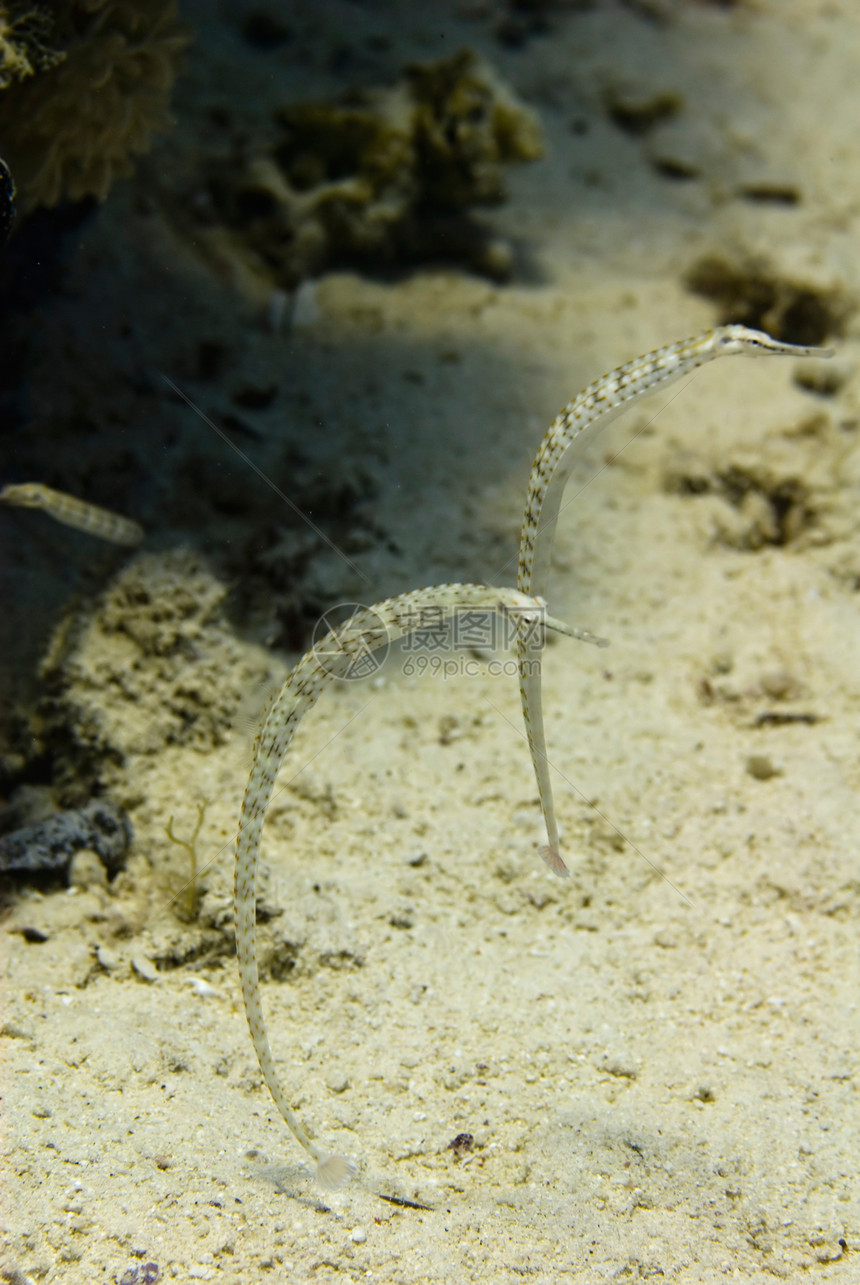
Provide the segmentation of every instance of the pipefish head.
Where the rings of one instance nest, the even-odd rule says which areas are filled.
[[[794,344],[776,339],[764,332],[739,324],[730,324],[720,328],[712,333],[714,343],[721,353],[728,355],[739,353],[750,355],[775,355],[825,358],[834,356],[834,350],[830,348]]]
[[[43,496],[43,489],[40,485],[32,483],[8,484],[0,492],[0,501],[21,507],[39,508],[42,504]]]
[[[576,631],[547,613],[547,603],[543,597],[533,597],[517,590],[505,591],[505,597],[500,599],[497,605],[500,613],[512,617],[525,626],[541,625],[545,628],[553,631],[576,636]]]

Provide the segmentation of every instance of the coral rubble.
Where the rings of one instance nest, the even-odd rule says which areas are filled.
[[[167,745],[185,745],[207,750],[227,740],[245,692],[269,673],[254,651],[238,641],[223,616],[227,590],[194,554],[179,550],[164,555],[144,554],[123,569],[85,619],[69,618],[58,630],[41,672],[48,688],[37,715],[37,743],[50,758],[65,802],[120,785],[128,758],[157,754]]]
[[[240,147],[239,156],[212,158],[206,177],[207,202],[189,202],[198,220],[193,233],[222,264],[230,265],[237,280],[257,280],[263,289],[292,287],[327,268],[344,264],[385,265],[447,255],[503,276],[509,261],[467,217],[470,207],[498,202],[503,196],[503,166],[506,162],[534,159],[543,154],[540,124],[472,51],[463,50],[449,58],[428,64],[409,66],[394,87],[352,93],[339,103],[312,102],[282,106],[276,113],[277,139],[267,152]]]

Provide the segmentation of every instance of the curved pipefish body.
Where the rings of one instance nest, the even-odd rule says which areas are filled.
[[[346,1157],[328,1154],[311,1138],[291,1108],[280,1084],[268,1040],[261,1005],[256,947],[256,874],[264,819],[278,772],[298,725],[328,684],[338,678],[359,676],[366,659],[380,647],[426,625],[428,611],[433,613],[434,625],[458,610],[500,612],[524,619],[532,634],[546,628],[569,632],[565,626],[543,614],[543,604],[515,590],[475,585],[448,584],[407,593],[360,610],[299,659],[268,709],[255,742],[252,766],[242,806],[236,849],[235,888],[236,939],[241,985],[250,1033],[266,1084],[291,1134],[316,1164],[318,1176],[329,1185],[339,1185],[349,1178],[353,1166]]]
[[[723,355],[778,355],[796,357],[831,357],[831,350],[781,342],[762,332],[735,324],[707,331],[695,337],[667,345],[628,362],[592,382],[560,412],[547,431],[532,466],[521,533],[517,582],[520,592],[537,597],[545,596],[557,520],[565,487],[572,470],[580,436],[585,430],[602,428],[631,407],[637,400],[691,373],[697,368]],[[542,712],[540,658],[526,628],[519,628],[517,645],[521,700],[528,742],[538,784],[542,810],[549,843],[540,849],[542,857],[557,875],[569,873],[560,851],[547,756]]]

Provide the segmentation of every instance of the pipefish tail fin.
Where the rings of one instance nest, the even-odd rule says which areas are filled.
[[[557,875],[564,878],[569,877],[569,870],[560,854],[558,850],[548,845],[539,847],[539,854],[551,870]]]
[[[356,1166],[351,1160],[344,1156],[336,1155],[331,1155],[318,1161],[316,1173],[318,1179],[322,1185],[330,1189],[339,1189],[345,1186],[355,1175],[357,1171]]]

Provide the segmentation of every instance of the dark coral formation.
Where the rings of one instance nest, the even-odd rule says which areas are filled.
[[[27,206],[53,206],[62,199],[105,198],[114,180],[132,171],[132,157],[149,149],[154,133],[170,127],[169,102],[181,52],[188,43],[188,33],[178,19],[176,0],[84,0],[31,4],[0,4],[0,136],[4,153]]]
[[[64,874],[77,851],[88,850],[96,853],[110,873],[116,873],[122,864],[131,839],[131,825],[124,813],[105,800],[97,800],[81,808],[56,812],[39,823],[16,830],[0,838],[0,872],[25,876]]]

